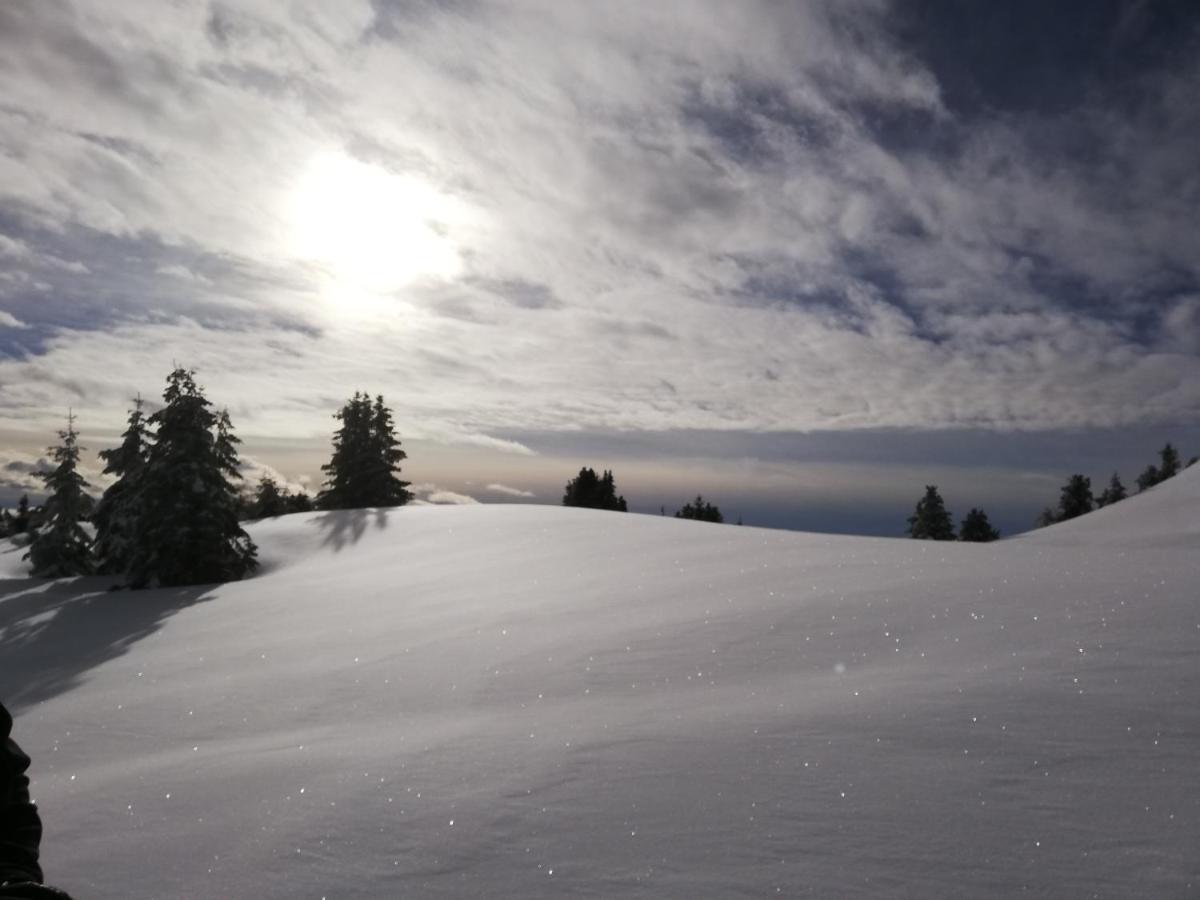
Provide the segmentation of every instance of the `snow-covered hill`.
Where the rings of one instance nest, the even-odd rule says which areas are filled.
[[[1088,517],[995,545],[965,545],[788,533],[632,515],[532,506],[417,507],[386,511],[292,516],[255,525],[264,571],[246,583],[173,591],[107,592],[105,579],[50,583],[22,578],[16,552],[4,544],[0,566],[0,694],[17,714],[17,736],[34,757],[34,789],[47,824],[44,859],[51,879],[87,898],[510,897],[1192,897],[1200,888],[1200,466],[1147,493]]]

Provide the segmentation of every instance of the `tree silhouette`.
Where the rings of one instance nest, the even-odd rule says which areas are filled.
[[[722,523],[724,520],[719,508],[712,504],[707,502],[698,494],[694,500],[684,505],[680,510],[675,513],[676,518],[690,519],[716,523]]]
[[[30,559],[33,576],[54,578],[90,574],[94,568],[91,550],[92,539],[81,523],[91,512],[93,501],[86,491],[87,484],[77,470],[80,451],[73,425],[74,416],[68,415],[68,428],[58,432],[62,443],[49,449],[58,465],[49,472],[41,474],[51,494],[43,505],[42,522],[35,532],[25,558]]]
[[[1127,492],[1119,477],[1118,473],[1114,472],[1111,477],[1109,484],[1102,492],[1096,500],[1097,507],[1105,507],[1121,501],[1127,497]]]
[[[317,497],[317,507],[328,510],[402,506],[413,497],[407,489],[410,482],[399,479],[400,463],[406,456],[395,433],[390,411],[385,405],[381,394],[373,403],[366,393],[356,392],[341,410],[333,415],[342,423],[333,439],[333,451],[330,462],[321,468],[327,475],[326,488]]]
[[[191,371],[178,367],[168,376],[164,407],[147,420],[156,430],[156,438],[148,456],[141,482],[139,511],[130,560],[131,581],[134,587],[191,585],[240,579],[256,567],[256,547],[238,523],[239,495],[233,481],[239,477],[235,438],[226,412],[215,415]]]
[[[990,542],[996,540],[1000,537],[1000,532],[992,527],[985,512],[980,509],[972,508],[961,523],[959,535],[960,540],[966,542]]]
[[[567,483],[562,502],[563,506],[583,507],[627,512],[627,505],[624,497],[616,494],[614,477],[610,470],[605,470],[602,476],[597,476],[596,472],[589,467],[582,467],[578,476]]]
[[[1079,474],[1073,474],[1061,490],[1057,520],[1064,521],[1083,515],[1092,511],[1094,507],[1094,499],[1091,491],[1090,478]]]
[[[116,480],[106,489],[95,509],[93,520],[96,530],[95,553],[98,559],[99,571],[107,573],[123,573],[128,570],[136,524],[139,517],[140,483],[149,451],[150,435],[142,412],[143,402],[139,395],[134,401],[134,409],[130,411],[126,430],[118,447],[102,451],[98,454],[105,463],[103,473],[116,476]]]
[[[925,494],[917,503],[914,514],[908,520],[908,535],[915,539],[938,540],[955,540],[955,534],[952,519],[936,486],[926,485]]]

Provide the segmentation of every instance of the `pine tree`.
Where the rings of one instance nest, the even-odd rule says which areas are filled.
[[[916,539],[939,540],[955,540],[953,523],[936,486],[926,485],[924,497],[917,503],[914,514],[908,520],[908,535]]]
[[[624,497],[616,494],[614,474],[609,470],[605,470],[602,476],[597,476],[596,472],[589,467],[582,467],[578,476],[567,483],[562,502],[564,506],[591,508],[627,512],[627,505]]]
[[[1000,532],[992,527],[985,512],[980,509],[972,508],[962,522],[960,527],[959,540],[966,542],[989,542],[997,540],[1000,536]]]
[[[1092,511],[1094,507],[1094,500],[1091,490],[1089,478],[1080,474],[1073,474],[1061,490],[1057,521],[1065,521],[1083,515]]]
[[[356,392],[341,410],[333,415],[342,423],[333,439],[333,451],[330,462],[321,468],[327,475],[326,488],[317,497],[317,507],[328,510],[403,506],[413,497],[407,489],[410,483],[397,477],[401,461],[408,457],[396,436],[390,410],[386,407],[382,395],[376,397],[374,404],[366,393]]]
[[[1136,481],[1139,491],[1142,492],[1158,484],[1162,479],[1158,467],[1150,464],[1138,477]]]
[[[1055,524],[1058,520],[1057,515],[1053,509],[1049,507],[1045,507],[1037,517],[1034,522],[1034,527],[1039,528],[1046,527]]]
[[[238,523],[238,493],[232,481],[237,477],[236,442],[226,413],[214,414],[201,389],[196,385],[193,372],[178,367],[168,376],[164,407],[147,419],[156,429],[156,439],[150,451],[140,483],[139,514],[132,543],[130,574],[135,588],[156,583],[165,586],[212,583],[240,579],[256,567],[256,547]]]
[[[1159,480],[1163,481],[1176,475],[1181,470],[1181,461],[1177,450],[1168,442],[1160,452]]]
[[[144,471],[151,438],[142,412],[143,402],[139,395],[134,401],[134,409],[130,411],[126,430],[118,447],[102,451],[98,454],[105,463],[104,473],[115,476],[117,480],[106,490],[97,505],[93,518],[96,529],[95,553],[98,559],[98,570],[107,573],[123,573],[127,571],[132,553],[132,541],[139,515],[140,479]]]
[[[1127,492],[1119,477],[1118,473],[1114,472],[1111,477],[1109,485],[1104,489],[1096,501],[1098,507],[1105,507],[1121,501],[1127,497]]]
[[[91,551],[91,538],[81,523],[91,512],[93,500],[86,492],[87,484],[77,470],[81,448],[77,444],[77,435],[73,427],[74,416],[68,415],[68,429],[58,432],[62,442],[49,450],[58,465],[53,470],[42,475],[50,494],[43,507],[42,523],[36,530],[25,558],[29,559],[34,577],[64,577],[90,574],[94,569]]]
[[[16,509],[16,513],[12,520],[11,533],[15,535],[26,533],[29,528],[32,515],[29,502],[28,495],[24,494],[20,498]]]
[[[675,513],[676,518],[690,519],[718,523],[723,523],[723,517],[718,507],[703,500],[702,495],[697,495],[694,501],[688,503]]]
[[[250,506],[250,516],[255,519],[277,517],[289,511],[286,503],[287,497],[286,493],[280,491],[278,484],[270,475],[264,475],[260,479]]]

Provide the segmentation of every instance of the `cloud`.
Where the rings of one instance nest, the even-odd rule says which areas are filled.
[[[485,486],[485,490],[507,496],[526,498],[532,498],[537,496],[534,492],[513,487],[499,483],[491,483]]]
[[[29,326],[19,320],[10,313],[0,310],[0,327],[16,329],[24,329]]]
[[[413,505],[476,505],[480,501],[468,495],[440,488],[436,484],[426,483],[411,485],[410,490],[414,494]]]
[[[962,109],[928,60],[899,34],[892,5],[872,2],[639,4],[612,10],[588,3],[453,6],[361,1],[298,4],[134,1],[98,6],[18,0],[0,8],[0,48],[7,99],[0,113],[0,249],[5,316],[30,327],[0,346],[0,427],[44,430],[68,402],[97,427],[118,418],[133,390],[152,395],[174,359],[198,367],[215,400],[229,404],[241,434],[328,439],[328,414],[360,387],[387,395],[404,436],[531,456],[513,433],[565,430],[839,431],[868,428],[1039,430],[1200,420],[1200,351],[1193,340],[1200,254],[1194,160],[1200,152],[1200,122],[1192,97],[1199,57],[1145,66],[1120,95],[1098,90],[1058,109]],[[305,250],[296,194],[320,158],[380,186],[412,185],[413,209],[380,214],[368,196],[330,210],[324,239],[382,220],[367,242],[396,267],[371,291],[372,259]],[[457,266],[423,266],[437,247],[447,247]]]

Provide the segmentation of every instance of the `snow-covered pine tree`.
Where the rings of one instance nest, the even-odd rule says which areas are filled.
[[[908,535],[916,539],[939,540],[955,540],[955,534],[952,519],[936,486],[927,485],[922,499],[917,502],[914,515],[908,518]]]
[[[118,447],[102,451],[98,454],[105,463],[104,473],[115,476],[116,480],[104,493],[96,507],[93,518],[96,529],[94,551],[98,561],[98,571],[106,573],[124,573],[128,570],[134,532],[139,515],[138,511],[140,479],[144,471],[151,439],[142,410],[143,401],[140,395],[134,401],[134,409],[130,411],[126,430]]]
[[[129,568],[132,586],[201,584],[240,579],[256,567],[256,547],[237,522],[238,494],[232,480],[237,477],[236,443],[227,414],[214,414],[190,370],[177,368],[168,376],[164,407],[147,419],[156,431],[140,483],[140,503]]]
[[[327,475],[326,487],[317,497],[317,507],[326,510],[400,506],[406,504],[411,498],[407,482],[398,478],[399,462],[407,457],[395,435],[390,412],[380,394],[373,403],[368,394],[357,392],[335,416],[342,424],[333,437],[333,451],[330,462],[321,468]]]
[[[86,491],[87,484],[77,470],[80,451],[73,426],[74,416],[69,414],[67,429],[58,432],[62,443],[48,449],[58,466],[41,475],[51,493],[43,506],[41,524],[34,532],[26,558],[30,560],[34,577],[64,577],[89,574],[94,569],[91,551],[92,539],[81,523],[92,511],[93,501]]]

